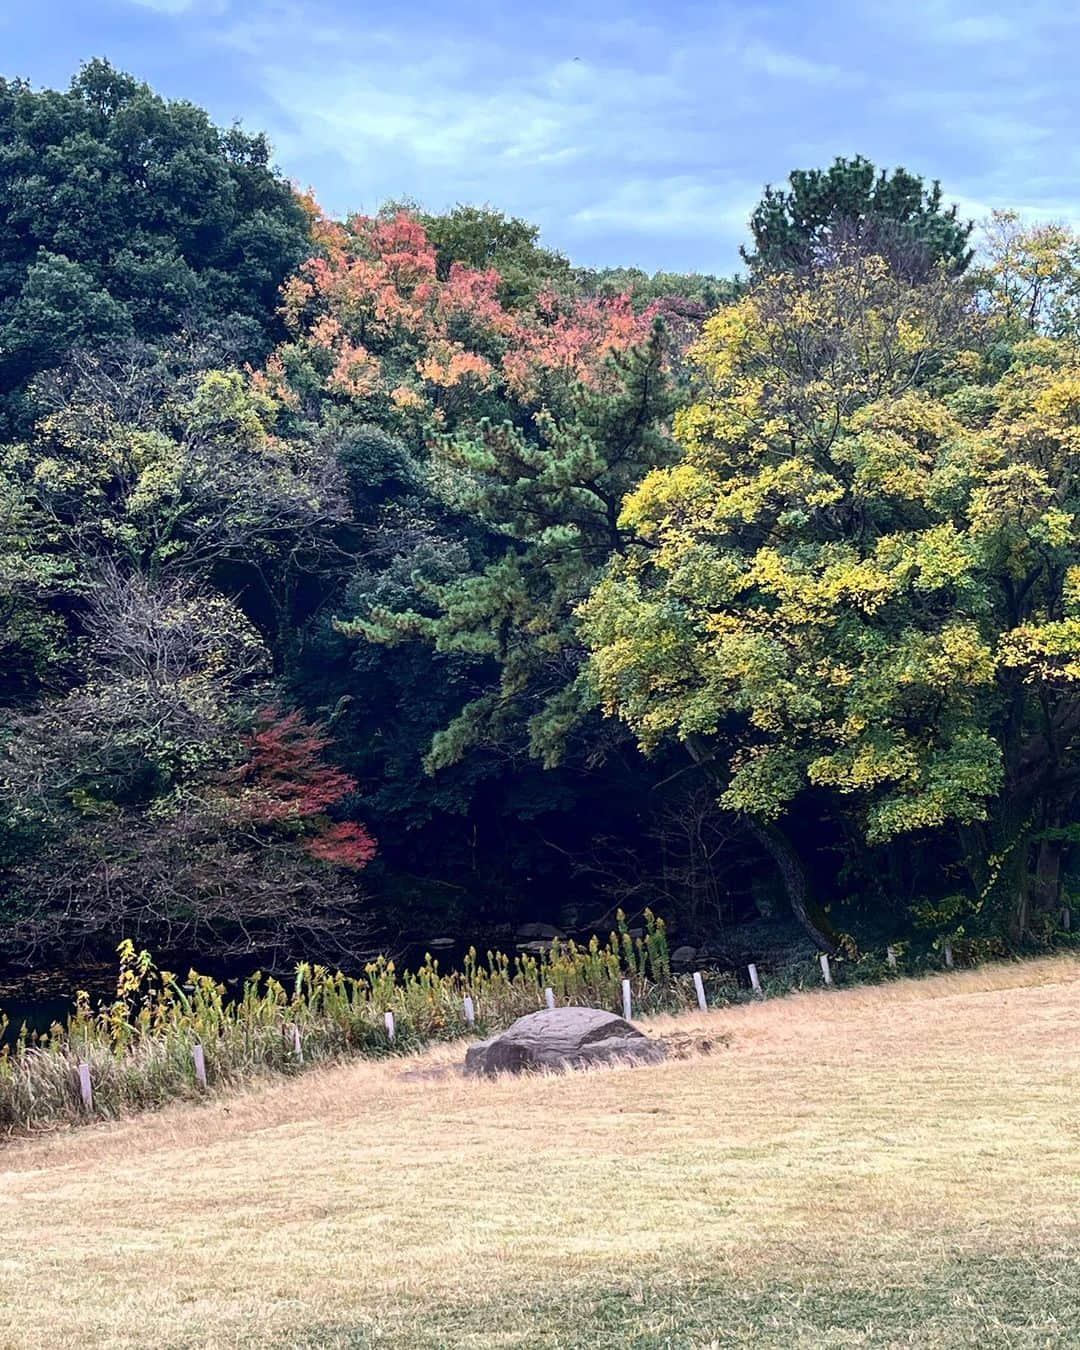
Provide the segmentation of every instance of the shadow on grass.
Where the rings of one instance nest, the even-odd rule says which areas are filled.
[[[563,1350],[674,1350],[685,1347],[798,1346],[1039,1347],[1080,1346],[1080,1246],[1050,1253],[956,1256],[905,1281],[903,1270],[867,1269],[860,1280],[839,1278],[824,1287],[792,1282],[741,1287],[706,1276],[654,1283],[630,1279],[590,1289],[578,1286],[542,1297],[507,1289],[488,1302],[430,1308],[401,1303],[380,1323],[353,1327],[337,1325],[298,1328],[281,1344],[313,1350],[365,1350],[369,1347],[407,1346],[446,1350],[452,1347]]]

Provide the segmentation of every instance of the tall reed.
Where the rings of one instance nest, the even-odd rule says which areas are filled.
[[[607,943],[556,941],[540,955],[467,952],[461,971],[444,974],[429,953],[420,969],[398,973],[393,962],[379,957],[356,978],[310,963],[300,963],[289,986],[258,971],[246,980],[238,997],[230,997],[221,983],[192,971],[185,980],[156,967],[150,955],[126,941],[120,945],[116,998],[95,1007],[84,990],[77,993],[74,1013],[41,1036],[23,1032],[0,1053],[0,1131],[34,1130],[156,1106],[171,1099],[200,1096],[193,1051],[202,1046],[209,1090],[237,1086],[264,1072],[296,1073],[302,1066],[355,1055],[384,1056],[467,1034],[464,997],[471,996],[478,1033],[491,1032],[544,1005],[544,989],[551,987],[559,1004],[581,1004],[619,1011],[622,979],[631,980],[635,1010],[643,1013],[692,1007],[695,997],[690,979],[672,975],[664,923],[647,910],[643,935],[631,936],[621,910]],[[93,1090],[92,1113],[81,1100],[78,1067],[88,1064]],[[384,1021],[386,1011],[394,1013],[395,1039],[389,1042]]]

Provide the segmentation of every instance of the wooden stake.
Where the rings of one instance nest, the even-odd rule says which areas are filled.
[[[693,978],[699,1009],[704,1012],[708,1012],[708,1006],[701,972],[694,972]]]
[[[622,981],[622,995],[623,1015],[626,1021],[630,1021],[632,1017],[632,998],[630,982],[627,978]]]
[[[395,1037],[395,1028],[393,1012],[388,1010],[385,1014],[384,1020],[389,1041],[393,1044]]]
[[[761,986],[757,969],[755,964],[752,963],[748,965],[748,969],[751,985],[753,990],[757,995],[761,996],[763,992]]]
[[[1063,930],[1068,932],[1071,928],[1071,909],[1067,906],[1063,906],[1061,913],[1061,921]]]
[[[887,964],[892,968],[896,968],[897,964],[897,957],[894,947],[890,945],[886,950],[886,954]]]
[[[946,944],[944,947],[944,958],[945,966],[951,970],[954,966],[953,952],[951,946]]]
[[[549,987],[545,989],[545,1003],[548,1010],[553,1010],[555,1007],[555,997],[553,989]]]
[[[207,1080],[204,1049],[201,1044],[196,1044],[193,1048],[193,1058],[197,1083],[202,1089],[207,1089]]]
[[[820,954],[820,962],[824,983],[829,986],[833,984],[828,954],[824,952]]]
[[[292,1040],[294,1055],[298,1063],[302,1064],[304,1060],[300,1029],[298,1025],[293,1024],[292,1029]]]
[[[93,1112],[93,1092],[89,1065],[82,1061],[78,1066],[78,1073],[82,1103],[87,1112]]]
[[[471,1027],[475,1025],[475,1012],[473,998],[467,995],[463,998],[464,1015],[467,1025]]]

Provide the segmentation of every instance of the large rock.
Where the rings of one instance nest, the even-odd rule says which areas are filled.
[[[470,1076],[493,1076],[497,1074],[565,1069],[609,1062],[658,1062],[666,1057],[666,1046],[650,1039],[624,1019],[611,1013],[584,1007],[566,1007],[536,1012],[520,1018],[501,1034],[468,1048],[464,1072]]]
[[[518,927],[515,932],[515,938],[517,942],[522,943],[540,940],[548,942],[563,938],[563,934],[554,926],[542,923],[526,923]]]

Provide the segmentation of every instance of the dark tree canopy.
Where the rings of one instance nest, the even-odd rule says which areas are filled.
[[[0,415],[18,421],[30,379],[59,362],[71,348],[134,335],[147,339],[183,330],[229,329],[255,355],[274,331],[278,287],[311,248],[307,212],[286,181],[272,167],[266,137],[217,128],[203,110],[185,101],[167,102],[139,81],[96,59],[83,67],[67,92],[37,91],[21,80],[0,80],[0,385],[7,393]]]
[[[940,261],[955,275],[965,271],[974,254],[968,245],[973,223],[958,220],[956,204],[944,208],[940,184],[936,179],[928,186],[923,178],[899,167],[891,171],[880,169],[860,154],[851,159],[838,157],[828,169],[793,170],[786,188],[767,187],[749,222],[754,242],[753,250],[741,249],[742,256],[755,273],[804,266],[812,262],[822,248],[855,240],[906,265],[904,270],[920,272]]]

